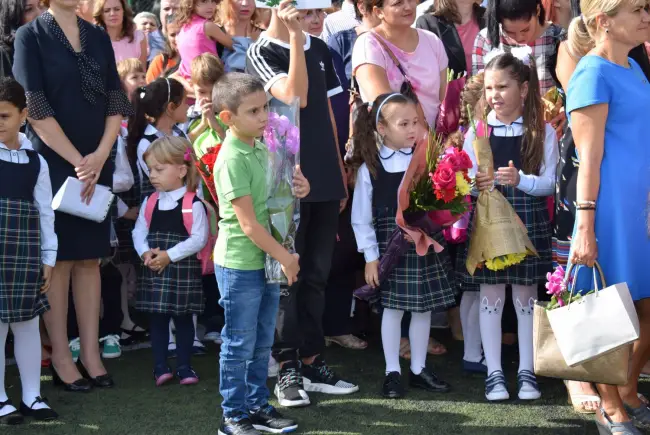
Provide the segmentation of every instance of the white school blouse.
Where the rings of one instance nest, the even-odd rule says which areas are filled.
[[[54,212],[51,205],[52,201],[52,192],[51,181],[49,175],[49,168],[44,158],[39,153],[40,166],[40,170],[34,190],[34,194],[35,206],[39,213],[41,240],[42,264],[54,267],[56,262],[58,246],[58,241],[57,236],[54,230]],[[31,142],[24,134],[19,133],[19,138],[20,148],[17,150],[11,150],[4,144],[0,142],[0,159],[6,162],[21,164],[29,164],[29,159],[26,150],[33,150]]]
[[[188,239],[167,250],[167,254],[172,262],[176,262],[197,253],[204,247],[207,242],[208,236],[208,224],[205,209],[202,203],[197,201],[192,206],[193,219],[192,230]],[[148,228],[145,217],[145,213],[147,202],[149,198],[148,196],[141,205],[139,215],[132,233],[133,240],[136,251],[140,257],[146,252],[151,249],[147,241],[148,232]],[[159,192],[159,197],[157,208],[163,211],[171,210],[177,207],[188,189],[184,186],[174,191],[166,192]]]
[[[555,131],[548,122],[545,126],[544,157],[539,175],[525,174],[521,169],[519,170],[520,182],[516,187],[520,190],[529,195],[536,196],[550,196],[555,192],[556,172],[556,168],[559,157],[559,152],[557,139]],[[492,111],[488,114],[487,121],[488,126],[492,128],[493,134],[500,137],[511,136],[523,136],[523,118],[520,117],[510,125],[507,125],[498,120],[494,111]],[[478,168],[477,161],[473,148],[472,143],[475,137],[474,131],[470,129],[467,134],[464,142],[463,149],[469,156],[473,163],[473,168],[468,171],[470,177],[475,177]],[[472,190],[472,195],[477,196],[479,191]]]
[[[363,252],[366,263],[374,261],[379,259],[379,248],[373,223],[372,202],[373,188],[369,171],[365,163],[359,168],[355,186],[352,206],[351,221],[357,244],[358,252]],[[380,156],[379,160],[384,169],[390,173],[405,172],[412,158],[412,153],[406,154],[403,152],[393,150],[382,145],[379,151]],[[397,190],[395,193],[395,201],[397,204]]]

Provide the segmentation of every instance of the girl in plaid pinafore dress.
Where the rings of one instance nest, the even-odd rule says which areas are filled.
[[[192,206],[186,210],[183,204],[187,195],[195,195],[198,176],[191,157],[191,146],[188,141],[177,137],[166,137],[154,141],[143,157],[149,166],[152,182],[157,188],[155,195],[147,197],[143,202],[133,233],[134,248],[143,261],[142,276],[136,295],[136,309],[149,314],[151,339],[154,358],[154,377],[158,386],[170,380],[173,376],[167,364],[167,349],[170,336],[168,326],[172,318],[176,327],[177,357],[176,374],[184,385],[198,382],[198,377],[191,367],[192,346],[195,333],[192,316],[201,313],[203,308],[202,275],[201,266],[196,254],[207,244],[208,226],[205,208],[198,198],[193,197]],[[191,213],[192,220],[191,233],[187,229],[184,217]]]
[[[494,272],[485,267],[477,269],[473,276],[468,273],[465,264],[468,246],[459,257],[457,270],[459,278],[465,284],[471,286],[478,284],[480,289],[479,321],[483,348],[488,371],[486,383],[486,398],[491,401],[505,400],[509,398],[501,363],[501,322],[507,285],[512,284],[512,297],[517,316],[520,361],[518,372],[518,397],[522,400],[533,400],[541,397],[533,370],[533,310],[538,284],[552,268],[551,236],[552,232],[546,198],[553,194],[555,186],[555,170],[558,157],[557,139],[554,129],[544,121],[535,68],[526,52],[517,54],[521,59],[510,53],[492,55],[484,76],[486,100],[492,110],[487,117],[490,144],[494,161],[494,178],[479,172],[473,145],[476,132],[469,130],[463,147],[475,164],[469,175],[475,177],[478,190],[497,188],[509,202],[525,226],[529,237],[540,256],[527,256],[521,263]],[[469,246],[473,237],[470,228]]]
[[[386,363],[386,375],[382,390],[384,397],[398,398],[403,395],[399,357],[401,322],[404,312],[412,313],[409,333],[411,356],[409,384],[414,387],[436,392],[448,392],[450,387],[425,366],[428,345],[432,311],[444,311],[455,305],[455,291],[451,280],[453,275],[447,251],[438,254],[431,250],[424,256],[418,256],[413,245],[409,246],[386,281],[380,284],[378,273],[379,256],[386,251],[389,237],[396,230],[397,192],[405,172],[410,162],[418,128],[416,104],[410,98],[398,93],[379,95],[369,110],[367,103],[359,109],[355,123],[352,149],[345,160],[353,170],[357,168],[352,210],[352,224],[359,251],[364,253],[366,264],[366,280],[369,285],[380,288],[380,297],[383,308],[382,327],[382,340]],[[440,233],[431,235],[445,247],[444,237]],[[381,145],[378,149],[377,136]]]
[[[31,142],[19,130],[26,117],[26,99],[23,87],[13,79],[5,78],[0,80],[0,113],[2,129],[0,133],[0,239],[2,243],[0,250],[0,374],[0,424],[17,424],[23,422],[23,416],[32,416],[39,420],[57,419],[57,415],[40,396],[40,374],[41,344],[39,326],[39,316],[50,308],[45,293],[49,287],[52,270],[56,261],[58,243],[54,228],[54,213],[51,207],[52,191],[48,165],[43,157],[33,150]],[[15,358],[19,369],[22,387],[22,402],[18,410],[7,397],[4,384],[5,362],[5,343],[10,327],[13,333],[15,344]]]

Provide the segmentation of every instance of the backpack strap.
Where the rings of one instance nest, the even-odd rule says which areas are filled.
[[[191,237],[192,232],[193,220],[193,202],[196,195],[194,192],[189,192],[189,191],[184,194],[182,202],[182,213],[183,221],[185,228]]]
[[[145,215],[144,215],[147,226],[149,228],[151,224],[153,212],[158,201],[159,197],[159,196],[158,192],[155,192],[151,194],[147,200],[147,202],[145,210]]]

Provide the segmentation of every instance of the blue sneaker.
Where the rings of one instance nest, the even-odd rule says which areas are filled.
[[[477,362],[471,362],[463,359],[463,367],[464,371],[474,373],[481,373],[486,374],[487,372],[487,367],[485,363],[485,358],[482,358],[481,361]]]

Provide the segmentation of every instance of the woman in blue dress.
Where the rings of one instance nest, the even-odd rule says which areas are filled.
[[[85,183],[82,200],[90,200],[97,184],[112,186],[113,163],[108,158],[120,128],[121,120],[133,110],[121,86],[109,37],[104,31],[75,16],[78,0],[41,0],[49,9],[35,20],[18,29],[15,39],[14,76],[26,90],[29,124],[25,132],[35,148],[48,162],[53,192],[57,192],[68,177],[76,177]],[[44,317],[52,344],[52,366],[55,382],[69,391],[88,391],[91,386],[108,387],[114,384],[101,362],[98,344],[98,324],[100,304],[100,284],[99,259],[110,255],[110,219],[98,223],[56,211],[55,228],[59,241],[57,261],[53,271],[49,298],[51,309]],[[66,329],[68,298],[70,283],[73,291],[81,338],[80,369],[90,380],[84,380],[72,361]]]
[[[567,108],[580,161],[577,184],[575,229],[569,261],[573,264],[584,264],[592,268],[595,261],[599,262],[609,283],[627,283],[635,303],[641,327],[640,339],[634,344],[628,384],[622,387],[597,385],[601,397],[601,408],[596,420],[600,434],[640,435],[634,424],[650,424],[650,409],[637,397],[637,380],[650,350],[650,239],[648,231],[648,204],[650,189],[650,150],[647,132],[650,121],[650,85],[639,65],[628,57],[629,51],[647,38],[650,19],[643,0],[581,0],[582,16],[574,19],[569,30],[568,48],[572,55],[580,60],[570,80],[567,92]],[[594,288],[586,272],[580,274],[576,287],[580,289]]]

